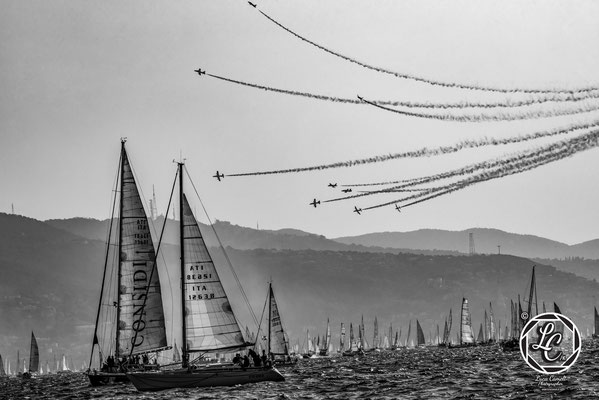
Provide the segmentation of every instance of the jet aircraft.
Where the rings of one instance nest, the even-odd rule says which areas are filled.
[[[212,177],[214,177],[219,181],[221,181],[221,178],[224,178],[224,174],[220,173],[219,175],[219,171],[216,171],[216,174]]]

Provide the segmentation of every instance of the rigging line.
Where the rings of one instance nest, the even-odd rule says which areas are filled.
[[[257,350],[258,343],[258,339],[260,336],[261,329],[264,316],[267,304],[269,300],[270,300],[268,295],[267,295],[262,312],[261,318],[260,319],[260,323],[259,323],[254,346],[254,349]],[[270,327],[267,328],[270,329]]]
[[[185,165],[185,171],[198,198],[206,216],[218,242],[223,253],[227,263],[235,279],[246,304],[249,310],[255,324],[258,325],[258,321],[254,312],[251,306],[248,298],[242,286],[235,270],[218,234],[204,205],[191,177]]]
[[[143,303],[141,306],[141,312],[139,312],[139,317],[137,321],[138,325],[139,326],[145,313],[145,309],[147,302],[148,296],[150,291],[152,279],[155,271],[157,270],[157,255],[159,252],[162,242],[163,236],[167,222],[168,218],[165,218],[161,231],[157,246],[155,252],[153,263],[145,293]],[[173,183],[169,200],[167,207],[167,211],[170,207],[176,185],[178,173],[178,168]],[[133,339],[131,343],[137,343],[137,339],[139,330],[135,329],[135,333]],[[132,345],[130,350],[129,357],[131,357],[134,351],[135,345]],[[160,285],[158,288],[160,289]]]
[[[475,140],[463,140],[453,145],[430,148],[424,147],[416,150],[398,153],[392,153],[385,155],[379,155],[366,158],[338,162],[313,166],[275,170],[243,173],[227,174],[227,177],[255,176],[264,175],[294,173],[323,170],[337,168],[343,168],[369,164],[404,158],[417,158],[434,156],[452,153],[468,148],[476,148],[486,146],[493,146],[511,144],[529,141],[536,139],[570,133],[574,131],[599,126],[599,119],[583,124],[574,124],[564,128],[560,128],[512,137],[502,139],[486,138]],[[355,184],[353,185],[341,185],[344,186],[374,186],[379,184]],[[388,183],[381,183],[382,186]]]
[[[407,180],[404,184],[376,191],[371,191],[359,194],[332,199],[323,201],[323,203],[333,202],[383,193],[389,193],[396,189],[400,189],[445,179],[457,176],[461,176],[474,173],[480,170],[489,170],[493,168],[508,166],[512,165],[513,163],[532,162],[536,159],[542,159],[542,157],[547,157],[545,153],[555,152],[557,147],[563,147],[576,142],[587,136],[589,133],[577,137],[552,143],[545,146],[517,153],[492,160],[487,160],[479,163],[471,164],[461,168],[434,175]],[[422,197],[429,193],[420,193],[401,199],[401,201]],[[397,203],[397,200],[386,205]]]
[[[599,110],[599,104],[596,104],[580,106],[574,109],[556,110],[542,110],[532,111],[515,114],[508,114],[502,113],[493,115],[491,114],[467,114],[463,115],[443,114],[436,114],[424,113],[394,109],[377,104],[362,97],[358,98],[364,102],[380,109],[405,116],[444,121],[476,123],[487,122],[511,121],[528,120],[557,117],[561,116],[581,114]]]
[[[573,95],[557,94],[517,101],[508,99],[502,102],[469,102],[465,101],[454,103],[443,103],[421,102],[389,100],[370,100],[378,105],[411,108],[440,109],[457,109],[480,108],[484,109],[503,108],[507,109],[524,107],[552,102],[559,103],[574,103],[590,99],[595,99],[599,98],[599,89],[589,92]],[[362,100],[324,95],[307,92],[278,88],[237,80],[205,72],[201,74],[231,83],[252,88],[271,92],[332,102],[359,105],[363,104]]]
[[[434,198],[460,190],[475,184],[506,176],[520,173],[534,169],[552,162],[558,161],[576,154],[583,151],[599,146],[599,129],[579,138],[577,142],[563,143],[566,145],[575,144],[575,148],[566,147],[566,150],[558,151],[540,159],[527,164],[523,161],[525,165],[520,167],[498,168],[494,171],[484,172],[447,186],[438,188],[430,196],[418,199],[410,203],[400,206],[402,208],[420,203]],[[396,200],[393,202],[383,203],[373,206],[368,207],[361,209],[364,211],[396,204],[399,202],[409,200],[410,198]]]
[[[95,322],[94,335],[92,342],[92,346],[88,370],[91,370],[94,349],[96,342],[99,346],[99,341],[97,335],[97,330],[100,317],[102,303],[106,279],[106,275],[110,250],[110,245],[112,229],[116,204],[117,193],[119,182],[118,178],[120,171],[120,167],[122,160],[122,153],[120,154],[116,177],[115,178],[115,189],[113,193],[113,197],[111,214],[111,218],[108,229],[107,235],[105,256],[102,283],[100,292],[99,301]],[[98,351],[101,352],[101,346]]]
[[[262,11],[258,9],[259,12],[270,21],[284,30],[301,40],[325,52],[370,70],[394,76],[401,79],[405,79],[445,88],[453,88],[478,91],[501,93],[545,94],[562,93],[570,95],[592,91],[599,89],[599,87],[592,86],[572,89],[536,89],[514,88],[503,88],[484,86],[473,84],[466,84],[440,81],[403,73],[395,72],[381,67],[373,66],[336,52],[312,41],[296,33]]]

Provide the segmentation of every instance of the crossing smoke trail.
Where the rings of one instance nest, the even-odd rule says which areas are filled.
[[[482,86],[471,84],[464,84],[439,81],[398,72],[391,71],[383,68],[370,65],[331,50],[308,39],[291,30],[262,11],[258,10],[263,16],[276,25],[297,38],[325,52],[367,69],[401,78],[440,87],[501,93],[547,94],[556,93],[575,94],[598,90],[599,87],[587,87],[572,89],[535,89],[513,88],[510,89]]]
[[[546,131],[542,131],[530,134],[502,139],[490,138],[485,138],[477,140],[465,140],[451,146],[443,146],[430,149],[426,147],[417,150],[392,154],[375,156],[367,158],[306,167],[256,172],[229,174],[225,176],[232,177],[253,176],[304,172],[357,166],[406,158],[418,158],[434,156],[445,154],[454,153],[467,148],[475,148],[487,146],[494,146],[520,143],[542,138],[571,133],[575,131],[599,126],[599,119],[587,124],[576,124],[565,128]],[[369,186],[378,184],[356,184],[354,185],[342,185],[345,186]],[[398,182],[388,182],[379,185],[393,184]]]
[[[583,138],[587,137],[591,132],[572,139],[565,140],[552,143],[546,146],[518,153],[512,156],[507,156],[503,158],[485,161],[473,164],[457,169],[424,177],[386,183],[388,185],[391,183],[401,183],[403,184],[379,190],[375,190],[353,195],[336,198],[322,201],[323,204],[328,203],[385,193],[391,193],[400,190],[459,176],[464,176],[481,171],[487,171],[495,169],[510,168],[517,166],[521,163],[531,164],[539,160],[543,160],[558,151],[567,151],[571,142],[575,144]],[[420,193],[411,197],[402,199],[403,201],[427,195],[429,193]],[[398,201],[387,203],[384,205],[394,204]],[[426,189],[425,192],[428,190],[438,190],[436,189]],[[441,187],[442,190],[447,187]]]
[[[590,100],[599,98],[599,91],[590,91],[566,96],[562,94],[549,94],[541,97],[518,101],[508,99],[502,102],[475,102],[439,103],[385,100],[370,100],[370,102],[377,105],[410,108],[437,109],[457,109],[480,108],[484,109],[503,108],[517,108],[535,105],[540,105],[551,102],[558,103],[574,103],[586,100]],[[233,79],[213,74],[206,73],[205,75],[224,81],[235,84],[271,92],[326,101],[338,103],[364,105],[365,103],[358,99],[354,99],[323,95],[306,92],[277,88]]]
[[[515,114],[507,114],[503,113],[497,114],[476,114],[466,115],[438,114],[422,113],[418,112],[394,109],[380,105],[368,100],[361,98],[361,100],[368,104],[384,110],[406,116],[436,120],[462,122],[476,122],[509,121],[537,119],[544,118],[571,115],[590,112],[599,110],[599,104],[586,105],[578,107],[574,109],[558,110],[544,110],[532,111]]]
[[[449,185],[431,189],[428,193],[426,192],[396,200],[368,207],[362,209],[362,211],[370,210],[396,204],[411,200],[415,200],[400,207],[403,208],[417,204],[466,188],[475,184],[531,170],[555,161],[570,157],[580,152],[599,146],[599,130],[596,130],[579,137],[548,146],[545,151],[547,154],[538,157],[528,158],[523,158],[520,162],[510,165],[509,164],[490,171],[485,171],[481,173]]]

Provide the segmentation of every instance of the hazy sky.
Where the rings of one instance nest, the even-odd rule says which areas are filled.
[[[471,123],[427,120],[393,114],[367,105],[341,104],[288,96],[239,86],[192,72],[200,67],[215,75],[281,88],[351,98],[359,94],[372,99],[439,102],[520,100],[528,96],[474,93],[466,90],[433,88],[364,69],[311,47],[270,22],[244,1],[13,1],[0,2],[0,211],[9,213],[13,202],[16,213],[40,219],[82,217],[109,218],[111,192],[119,158],[120,137],[126,137],[131,161],[147,200],[155,184],[159,212],[164,212],[176,166],[171,162],[181,154],[212,218],[268,229],[292,227],[332,237],[379,231],[405,231],[426,228],[459,230],[472,227],[493,227],[513,232],[537,234],[572,244],[599,237],[599,151],[594,149],[526,173],[482,183],[404,210],[400,215],[391,206],[359,215],[350,212],[354,206],[366,207],[398,196],[373,197],[324,205],[315,209],[307,204],[312,200],[336,197],[340,190],[326,187],[329,182],[350,183],[412,178],[439,172],[538,145],[534,143],[463,151],[452,155],[309,173],[226,179],[219,183],[212,177],[217,169],[225,174],[307,166],[455,143],[463,139],[513,136],[597,119],[599,112],[526,121]],[[336,51],[374,65],[431,79],[500,87],[569,88],[599,85],[599,3],[592,1],[301,1],[257,1],[258,7],[293,30]]]

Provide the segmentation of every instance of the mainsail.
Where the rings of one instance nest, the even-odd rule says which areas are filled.
[[[374,348],[378,348],[380,345],[379,341],[378,326],[378,321],[376,316],[375,315],[374,326],[373,345]]]
[[[423,345],[425,345],[425,340],[423,332],[418,320],[417,321],[417,344],[418,346]]]
[[[340,342],[339,352],[343,352],[345,348],[345,337],[346,335],[344,323],[342,321],[341,325]]]
[[[460,335],[460,344],[467,343],[474,343],[473,334],[471,324],[471,318],[469,310],[468,301],[466,298],[463,298],[461,314]]]
[[[477,339],[477,342],[481,343],[484,342],[483,326],[482,323],[481,323]]]
[[[408,331],[405,344],[405,347],[408,347],[411,333],[411,321],[410,319],[409,324]]]
[[[1,354],[0,356],[0,376],[5,376],[6,374],[4,367],[4,365],[3,360]]]
[[[29,363],[29,372],[38,372],[39,368],[39,351],[37,341],[32,331],[31,338],[30,356]]]
[[[184,194],[182,199],[183,207],[183,240],[184,254],[183,254],[185,273],[183,277],[184,287],[185,322],[186,352],[210,351],[240,348],[246,346],[239,326],[203,238],[196,220]]]
[[[167,345],[161,292],[158,273],[153,271],[156,257],[147,217],[143,205],[123,143],[122,152],[121,184],[120,240],[119,245],[120,257],[118,322],[116,355],[145,352],[161,348]]]
[[[489,319],[489,330],[490,328],[488,340],[493,341],[497,340],[496,339],[496,331],[495,320],[492,307],[492,305],[490,302]]]
[[[270,354],[277,355],[287,355],[289,354],[287,341],[285,335],[277,305],[271,283],[269,285],[269,334],[268,338],[269,342],[268,347]]]
[[[596,307],[594,307],[594,335],[599,335],[599,315],[597,311]]]

